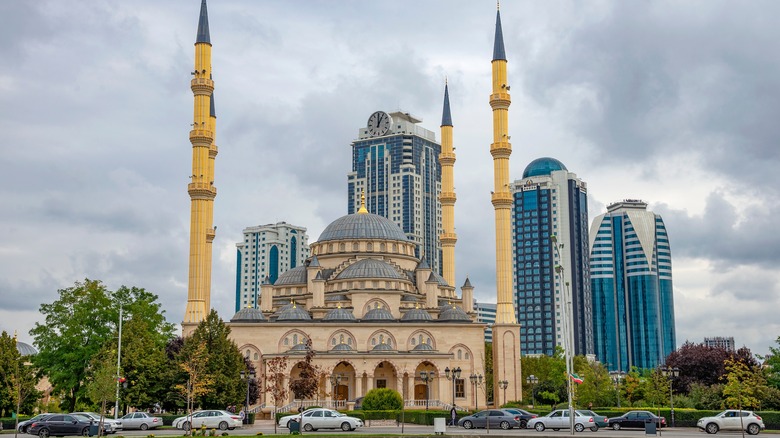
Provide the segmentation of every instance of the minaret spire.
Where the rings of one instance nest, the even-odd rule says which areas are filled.
[[[507,64],[500,18],[500,11],[497,10],[495,35],[492,66],[492,91],[489,102],[493,112],[493,143],[489,146],[494,163],[494,190],[492,194],[492,202],[495,212],[496,246],[496,283],[497,303],[495,323],[493,327],[493,339],[494,387],[498,387],[498,382],[502,380],[511,382],[506,390],[496,394],[496,405],[500,406],[508,400],[521,400],[522,376],[520,366],[520,327],[517,323],[513,302],[512,250],[511,219],[513,200],[509,185],[509,159],[512,151],[508,133],[508,111],[511,101],[507,79]]]
[[[441,152],[439,156],[442,171],[442,186],[440,196],[440,201],[442,208],[442,232],[440,236],[440,240],[442,247],[442,271],[445,281],[451,286],[455,286],[455,246],[457,238],[454,228],[454,207],[456,200],[456,195],[454,191],[454,182],[453,169],[456,158],[453,145],[453,127],[451,115],[447,80],[445,80],[443,111],[441,127]]]
[[[184,319],[184,324],[196,324],[205,318],[210,310],[210,300],[212,245],[216,229],[213,223],[213,202],[216,196],[216,188],[214,184],[214,164],[218,149],[214,142],[215,136],[216,120],[213,97],[214,83],[212,79],[211,54],[212,45],[210,39],[206,0],[202,0],[195,46],[195,60],[191,87],[194,97],[193,124],[189,136],[192,147],[192,172],[188,186],[188,192],[191,200],[190,249],[189,260],[188,299]]]

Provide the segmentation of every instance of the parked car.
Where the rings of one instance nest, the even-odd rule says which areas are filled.
[[[85,436],[89,435],[89,429],[93,422],[89,417],[80,415],[64,414],[53,414],[44,417],[30,424],[27,430],[28,434],[36,435],[42,438],[47,438],[50,436],[59,436],[80,435]],[[106,429],[106,425],[104,425],[104,433]]]
[[[491,428],[510,429],[520,426],[520,419],[519,415],[510,412],[506,410],[484,410],[471,415],[463,417],[458,421],[458,425],[466,429],[479,428],[485,428],[489,426]]]
[[[714,434],[721,430],[735,430],[737,431],[744,430],[751,435],[755,435],[765,428],[762,418],[751,411],[739,410],[726,410],[713,417],[706,417],[699,419],[697,424],[698,428],[705,431],[710,434]]]
[[[175,428],[187,431],[193,426],[197,428],[204,426],[209,429],[218,428],[221,430],[234,429],[242,426],[242,420],[240,415],[221,410],[204,410],[194,412],[191,417],[192,424],[190,424],[190,416],[177,417],[172,424]]]
[[[315,431],[319,429],[340,429],[344,431],[350,431],[365,425],[360,418],[351,417],[335,410],[324,408],[315,408],[304,411],[302,414],[291,415],[280,418],[278,425],[284,427],[289,427],[290,421],[296,421],[300,422],[302,417],[302,427],[304,431]]]
[[[19,422],[17,429],[19,433],[27,433],[27,428],[28,430],[29,425],[36,421],[40,420],[45,417],[52,414],[45,413],[43,414],[39,414],[27,420]]]
[[[103,418],[103,422],[105,426],[104,429],[107,433],[113,434],[119,431],[123,430],[122,422],[121,420],[117,420],[104,416]],[[72,415],[78,415],[85,416],[97,423],[99,422],[101,417],[100,414],[93,412],[73,412]]]
[[[518,421],[519,421],[519,427],[524,429],[527,425],[528,420],[539,417],[538,415],[529,412],[522,409],[516,408],[505,408],[501,410],[503,410],[511,413],[515,415],[520,417]]]
[[[649,422],[655,422],[657,428],[666,427],[666,421],[664,417],[659,417],[648,411],[641,411],[633,410],[635,411],[630,411],[618,417],[609,418],[609,424],[612,429],[617,430],[624,428],[645,428],[645,424]]]
[[[571,424],[568,409],[558,409],[546,415],[529,420],[527,426],[528,428],[532,428],[539,432],[541,432],[548,428],[557,431],[561,429],[569,429]],[[575,432],[581,432],[588,428],[593,431],[597,431],[599,428],[592,416],[587,416],[575,411],[574,428]]]
[[[157,417],[145,412],[135,412],[124,415],[121,419],[123,427],[126,430],[135,429],[146,430],[155,428],[163,425],[163,420],[161,417]]]
[[[605,416],[598,414],[591,410],[578,410],[578,412],[586,416],[590,416],[594,418],[595,423],[600,427],[608,427],[609,423],[609,418]]]

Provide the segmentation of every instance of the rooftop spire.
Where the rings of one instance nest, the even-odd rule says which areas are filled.
[[[497,10],[495,35],[493,61],[498,60],[502,60],[506,61],[506,58],[502,31],[500,15],[500,11]]]
[[[196,40],[196,44],[199,43],[204,43],[211,44],[210,39],[207,8],[206,0],[202,0]]]
[[[453,126],[451,117],[450,106],[448,91],[448,84],[445,78],[445,91],[444,98],[443,113],[441,126]]]
[[[367,214],[368,212],[367,208],[366,210],[365,197],[365,189],[364,189],[361,194],[361,205],[359,211],[358,209],[358,214]]]

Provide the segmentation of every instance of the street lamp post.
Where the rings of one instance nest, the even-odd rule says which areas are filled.
[[[532,401],[532,405],[535,409],[535,385],[538,383],[539,379],[534,375],[532,374],[527,377],[526,382],[531,385]]]
[[[244,416],[244,424],[249,424],[249,416],[250,394],[250,383],[255,379],[256,375],[255,370],[250,370],[248,373],[242,370],[240,372],[240,376],[243,381],[246,377],[247,386],[246,395],[246,402],[244,410],[245,415]]]
[[[429,408],[429,384],[435,377],[435,371],[420,371],[420,377],[426,387],[426,394],[425,407],[427,411]]]
[[[680,369],[676,367],[670,367],[664,366],[659,369],[665,376],[669,378],[670,384],[670,405],[671,423],[671,427],[675,426],[674,408],[673,399],[673,380],[679,376]]]
[[[472,373],[469,377],[473,393],[473,398],[475,409],[477,409],[477,378],[478,378],[476,374]]]
[[[499,387],[503,390],[503,399],[505,405],[507,403],[506,396],[506,390],[508,386],[508,381],[506,380],[501,380],[497,383],[499,383]]]
[[[334,402],[334,408],[338,407],[337,406],[337,394],[336,392],[342,378],[341,374],[331,374],[329,378],[332,386],[332,398]]]
[[[621,407],[620,396],[620,384],[624,377],[625,377],[625,373],[618,371],[613,371],[609,373],[614,384],[616,389],[617,407],[619,408]]]
[[[452,381],[452,405],[455,406],[455,388],[456,382],[460,377],[462,371],[460,367],[454,368],[451,371],[448,366],[445,370],[445,376],[447,379]]]

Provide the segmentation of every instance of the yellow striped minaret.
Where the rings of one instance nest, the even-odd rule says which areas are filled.
[[[191,201],[190,250],[189,261],[188,300],[183,323],[198,323],[205,318],[210,309],[211,253],[215,230],[213,226],[213,202],[216,195],[216,189],[214,185],[214,163],[217,151],[214,141],[215,118],[213,114],[212,97],[214,86],[211,76],[211,49],[206,0],[202,0],[195,47],[195,68],[191,85],[194,96],[194,110],[193,127],[189,135],[193,149],[192,156],[192,174],[188,189]]]
[[[441,152],[439,156],[442,172],[442,187],[440,197],[443,230],[440,236],[440,240],[442,247],[442,260],[443,276],[448,285],[455,287],[455,245],[457,241],[457,236],[454,230],[454,207],[456,200],[456,195],[454,191],[454,184],[453,169],[456,158],[453,146],[453,130],[448,91],[448,85],[445,80],[444,103],[441,130]]]
[[[500,406],[510,400],[522,400],[522,378],[520,362],[520,327],[517,322],[513,304],[512,254],[511,217],[513,201],[509,186],[509,160],[511,153],[508,131],[508,109],[511,102],[507,80],[507,62],[504,47],[500,16],[500,11],[497,11],[493,58],[492,63],[492,93],[489,101],[493,112],[493,142],[490,148],[494,163],[494,189],[492,197],[496,220],[496,282],[497,298],[496,319],[493,328],[493,340],[494,388],[507,388],[494,392],[496,405]]]

